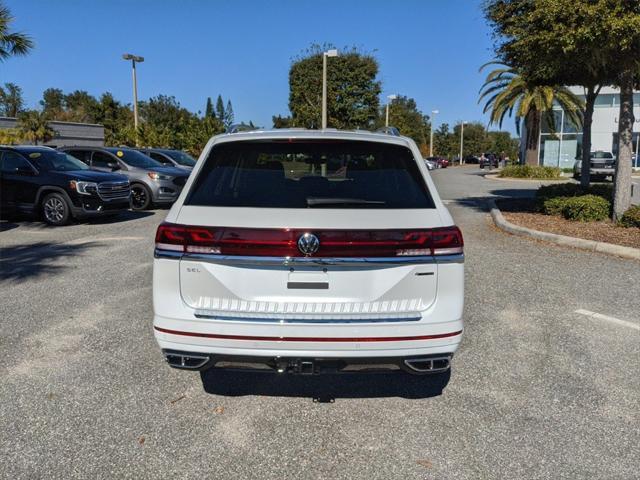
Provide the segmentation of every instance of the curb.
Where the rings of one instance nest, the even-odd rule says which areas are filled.
[[[612,244],[603,242],[599,242],[540,231],[531,229],[513,224],[507,221],[504,217],[493,199],[489,199],[488,204],[490,209],[490,213],[497,227],[509,233],[516,235],[524,236],[553,243],[560,245],[572,247],[584,250],[608,254],[631,259],[640,260],[640,249]]]

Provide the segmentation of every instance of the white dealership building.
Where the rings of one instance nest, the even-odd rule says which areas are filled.
[[[543,124],[539,137],[539,164],[547,166],[554,166],[562,168],[572,168],[576,158],[580,158],[582,154],[582,133],[569,120],[562,110],[558,108],[555,112],[555,133],[552,132],[548,125]],[[592,151],[608,151],[617,156],[617,148],[619,105],[619,90],[612,87],[603,87],[596,100],[593,118],[592,133]],[[633,148],[636,155],[634,161],[634,167],[640,168],[640,159],[638,155],[640,147],[640,91],[635,91],[634,96],[634,109],[635,121],[633,137]],[[526,132],[523,130],[521,137],[521,158],[524,158]],[[584,89],[580,87],[569,87],[573,92],[584,99]]]

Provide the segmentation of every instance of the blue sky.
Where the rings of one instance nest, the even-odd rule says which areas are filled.
[[[375,55],[379,62],[384,98],[387,94],[398,93],[415,98],[421,111],[440,110],[435,122],[487,121],[476,100],[483,78],[478,67],[492,58],[491,38],[480,9],[480,0],[333,1],[283,0],[278,1],[116,0],[4,0],[15,16],[14,28],[30,33],[36,42],[36,49],[27,57],[11,59],[0,66],[0,82],[15,82],[22,87],[29,106],[35,108],[44,88],[55,87],[68,91],[82,89],[96,95],[108,90],[123,102],[132,102],[130,64],[121,59],[122,52],[130,52],[144,56],[146,60],[138,69],[139,96],[143,99],[162,93],[174,96],[191,111],[204,110],[207,96],[216,97],[219,93],[232,100],[237,120],[252,120],[258,125],[270,127],[272,114],[288,114],[288,70],[293,58],[312,43],[330,42],[338,46],[356,46]],[[513,131],[513,120],[506,120],[504,127]]]

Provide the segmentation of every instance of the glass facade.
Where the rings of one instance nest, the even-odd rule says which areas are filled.
[[[546,166],[550,166],[562,168],[573,168],[576,159],[582,155],[582,134],[579,130],[576,125],[572,123],[562,110],[554,110],[553,126],[549,122],[543,121],[542,125],[540,139],[540,164]]]

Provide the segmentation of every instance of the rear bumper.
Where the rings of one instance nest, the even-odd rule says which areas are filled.
[[[281,328],[273,329],[266,325],[244,324],[235,323],[231,325],[220,322],[191,322],[177,321],[156,316],[154,320],[154,335],[161,349],[227,356],[268,357],[352,358],[384,358],[417,356],[437,354],[453,354],[459,346],[463,331],[463,320],[442,323],[386,324],[365,324],[345,329],[327,324],[317,325],[291,326],[283,336]]]
[[[392,370],[401,370],[414,374],[432,374],[444,372],[449,370],[453,353],[400,357],[310,357],[252,356],[209,354],[166,349],[162,351],[168,364],[175,369],[205,371],[211,368],[221,368],[229,370],[258,371],[270,370],[280,373],[306,374],[339,373],[349,373],[367,371]]]

